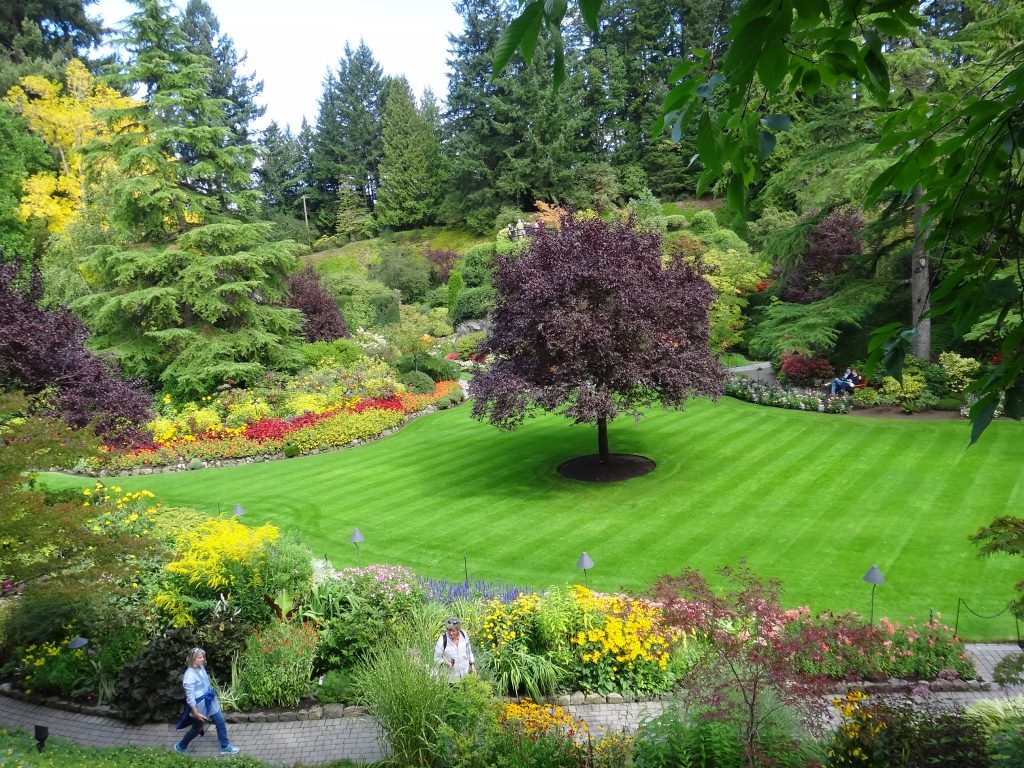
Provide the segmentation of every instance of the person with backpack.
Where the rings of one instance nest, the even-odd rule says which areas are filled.
[[[472,673],[476,673],[475,661],[470,642],[466,633],[462,630],[459,618],[454,616],[446,619],[444,631],[438,639],[435,646],[434,661],[448,673],[449,680],[453,682]]]

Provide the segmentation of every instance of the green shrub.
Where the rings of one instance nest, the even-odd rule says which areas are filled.
[[[313,661],[317,643],[315,631],[310,624],[279,621],[253,633],[248,639],[238,664],[240,697],[243,706],[252,708],[293,707],[310,692]]]
[[[395,763],[402,766],[444,766],[448,730],[445,726],[445,716],[452,706],[453,697],[459,696],[459,686],[452,686],[446,678],[432,674],[430,650],[393,645],[375,647],[365,662],[354,671],[354,682],[360,701],[376,719],[389,741]]]
[[[465,399],[465,395],[463,390],[461,386],[454,389],[446,396],[454,406],[460,403]]]
[[[944,352],[939,355],[940,364],[947,377],[951,392],[959,394],[963,392],[978,376],[981,367],[979,362],[973,358],[965,358],[953,352]]]
[[[323,675],[319,685],[315,688],[315,695],[318,701],[325,703],[354,702],[357,695],[350,670],[344,669],[333,669],[328,671]]]
[[[298,446],[292,444],[284,445],[283,453],[286,458],[293,458],[298,456],[302,453]]]
[[[674,768],[678,766],[690,766],[694,768],[738,768],[742,765],[743,746],[736,729],[724,723],[712,721],[702,721],[690,722],[677,706],[671,706],[662,714],[644,724],[634,741],[633,765],[637,768]]]
[[[321,341],[301,344],[300,349],[305,367],[310,368],[329,364],[338,367],[347,367],[363,356],[363,352],[358,346],[348,339],[336,339],[332,341]]]
[[[189,465],[190,469],[194,470],[203,469],[205,465],[201,459],[197,458],[190,459]]]
[[[934,410],[945,411],[959,411],[963,403],[957,398],[939,398],[932,407]]]
[[[684,229],[687,225],[687,221],[685,216],[680,214],[674,214],[666,216],[666,226],[668,231],[676,231]]]
[[[428,375],[421,371],[413,370],[400,375],[398,379],[399,383],[406,385],[408,391],[414,394],[431,394],[434,390],[434,380]]]
[[[452,381],[458,378],[459,368],[451,361],[428,354],[419,354],[417,355],[403,355],[397,358],[392,364],[393,368],[402,375],[412,371],[418,371],[426,374],[434,381]]]
[[[455,346],[455,350],[459,357],[467,360],[470,356],[479,352],[481,346],[486,339],[487,335],[485,332],[474,332],[460,336],[456,341]]]
[[[690,223],[690,228],[693,233],[699,235],[707,235],[711,234],[718,229],[718,223],[714,213],[710,210],[701,210],[694,214]]]
[[[451,400],[447,397],[438,398],[434,403],[435,408],[439,410],[443,410],[447,409],[452,406]]]
[[[454,325],[466,320],[486,317],[493,307],[494,297],[493,289],[489,286],[466,287],[460,292],[455,312],[451,320]]]
[[[400,291],[403,302],[408,304],[420,302],[430,288],[431,263],[422,255],[400,246],[388,245],[382,249],[379,261],[370,267],[369,272],[372,277],[390,288]]]
[[[1000,730],[993,735],[989,745],[992,758],[992,768],[1024,768],[1024,716],[1018,716],[1007,721]]]
[[[491,280],[495,247],[492,242],[471,247],[466,253],[460,270],[464,283],[464,289],[477,287],[490,284]]]

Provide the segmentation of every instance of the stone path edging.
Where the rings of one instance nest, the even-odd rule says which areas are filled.
[[[287,713],[277,712],[232,713],[229,717],[231,738],[245,753],[278,764],[318,764],[343,759],[369,763],[386,757],[387,743],[376,721],[361,708],[328,703]],[[46,725],[52,734],[84,745],[101,746],[133,745],[170,748],[180,735],[168,724],[134,726],[100,713],[106,710],[44,699],[45,704],[28,702],[5,686],[0,695],[0,723],[31,730],[34,725]],[[593,733],[633,731],[646,719],[661,713],[673,698],[669,695],[646,701],[627,700],[616,694],[605,696],[578,693],[555,699],[571,716],[585,719]],[[1024,694],[1024,686],[998,688],[991,683],[993,667],[1001,658],[1020,649],[1014,644],[970,644],[966,647],[974,660],[980,681],[948,691],[932,682],[930,698],[963,707],[982,698],[1002,698]],[[202,758],[218,755],[217,739],[210,734],[195,741],[191,753]],[[902,681],[862,686],[870,693],[908,692],[915,684]]]

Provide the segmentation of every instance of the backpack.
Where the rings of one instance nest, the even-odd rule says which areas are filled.
[[[443,643],[442,647],[443,651],[446,650],[448,643],[448,633],[443,631],[442,635]],[[460,627],[459,633],[463,639],[468,643],[468,638],[463,630],[462,631]]]

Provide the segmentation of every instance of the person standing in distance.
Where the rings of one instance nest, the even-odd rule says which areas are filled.
[[[462,630],[460,620],[454,616],[446,619],[444,631],[437,641],[434,653],[434,659],[448,674],[449,680],[453,682],[472,673],[476,673],[475,661],[470,642],[466,633]]]
[[[192,726],[181,740],[173,746],[177,753],[186,753],[190,742],[203,731],[203,726],[210,721],[215,725],[220,745],[220,755],[236,755],[240,750],[229,741],[226,724],[220,704],[205,667],[206,655],[203,649],[196,647],[191,650],[187,657],[187,667],[184,673],[182,682],[185,693],[186,703],[182,717],[177,726],[178,730]]]

